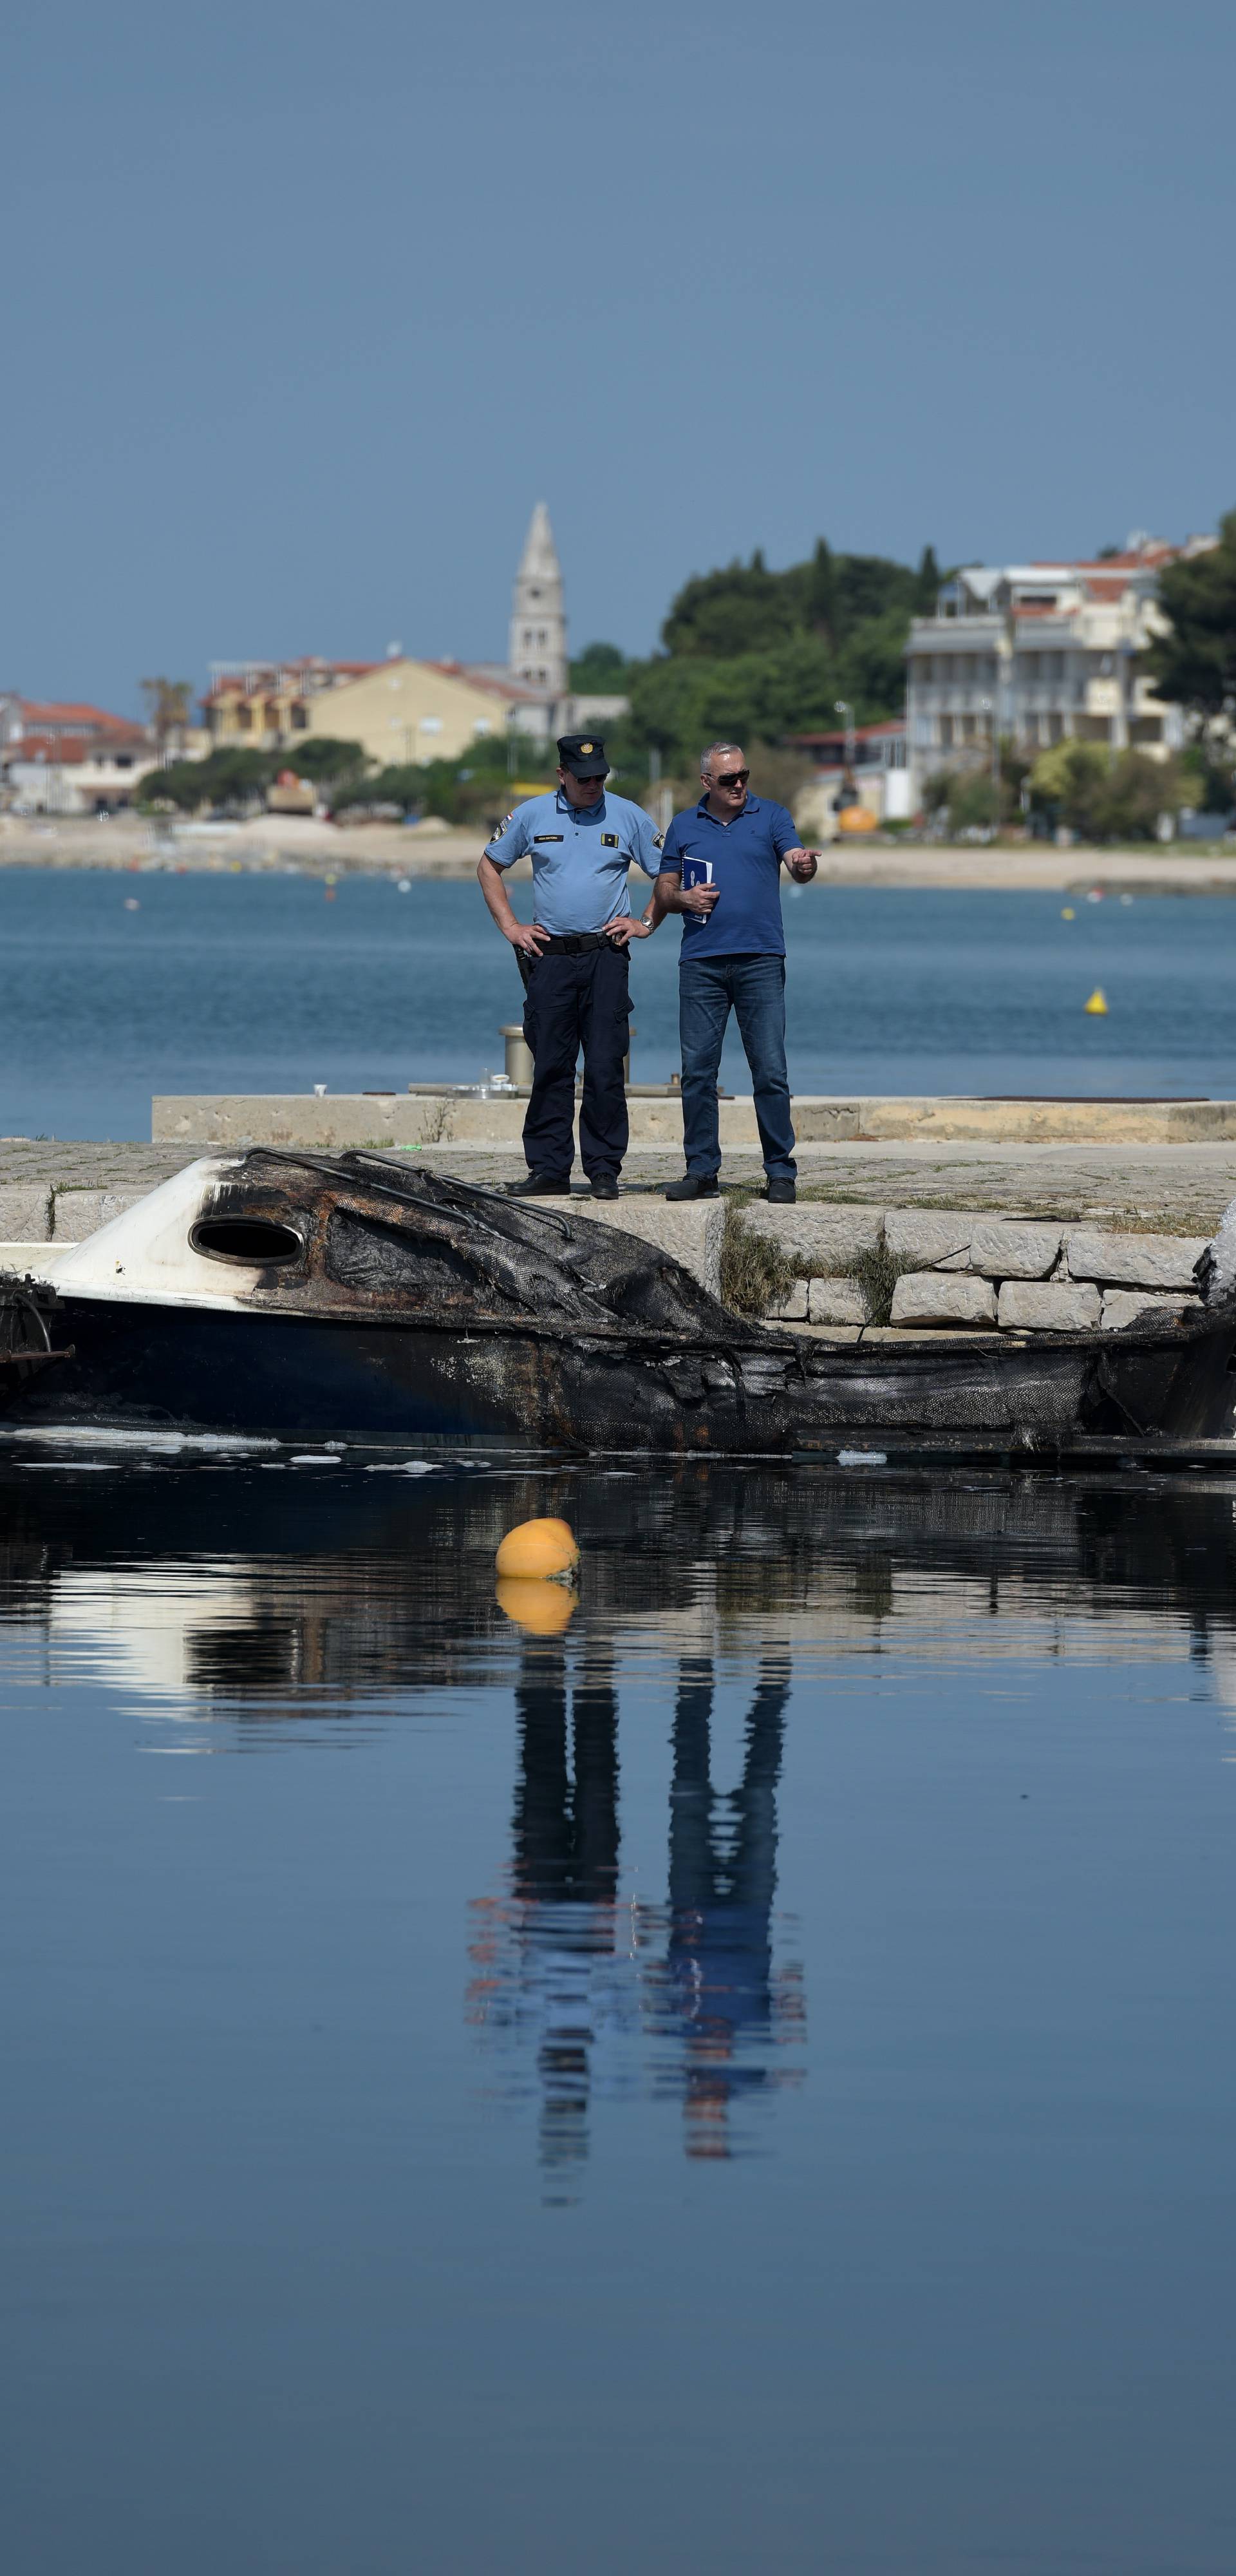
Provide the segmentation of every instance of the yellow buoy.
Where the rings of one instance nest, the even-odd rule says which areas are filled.
[[[1075,910],[1071,907],[1066,907],[1062,909],[1061,918],[1066,921],[1071,921],[1075,919]]]
[[[496,1585],[496,1600],[507,1618],[532,1634],[546,1636],[559,1634],[566,1628],[578,1603],[578,1594],[561,1582],[502,1575]]]
[[[579,1561],[579,1548],[569,1525],[557,1518],[538,1518],[519,1525],[506,1534],[497,1551],[496,1568],[500,1576],[541,1579],[563,1578],[573,1572]]]
[[[1096,987],[1084,1006],[1085,1013],[1092,1015],[1106,1015],[1108,1011],[1108,1004],[1101,988]]]

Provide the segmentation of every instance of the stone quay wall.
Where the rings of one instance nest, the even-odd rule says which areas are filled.
[[[1201,1309],[1194,1269],[1208,1239],[976,1216],[973,1212],[830,1205],[778,1209],[757,1204],[743,1212],[746,1226],[775,1243],[799,1276],[769,1315],[790,1324],[837,1328],[870,1326],[891,1283],[890,1329],[917,1330],[972,1328],[1026,1333],[1120,1329],[1147,1317],[1165,1321]]]

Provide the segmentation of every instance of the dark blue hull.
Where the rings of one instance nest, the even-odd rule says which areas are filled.
[[[633,1330],[591,1334],[530,1324],[428,1323],[413,1316],[365,1316],[126,1302],[63,1295],[49,1320],[58,1356],[34,1374],[0,1381],[5,1420],[11,1427],[82,1427],[399,1446],[426,1441],[564,1449],[770,1455],[885,1442],[921,1453],[961,1449],[1045,1458],[1089,1441],[1190,1445],[1233,1437],[1233,1327],[1147,1345],[1111,1336],[1016,1342],[989,1337],[856,1347],[749,1334],[737,1322],[733,1339]]]

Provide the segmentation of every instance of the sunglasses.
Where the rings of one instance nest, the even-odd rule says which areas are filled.
[[[747,767],[739,770],[719,773],[715,783],[722,788],[732,788],[740,785],[745,787],[751,773]]]

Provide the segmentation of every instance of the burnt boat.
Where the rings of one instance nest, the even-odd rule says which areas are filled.
[[[1230,1213],[1198,1268],[1202,1307],[1109,1332],[830,1342],[752,1323],[730,1312],[666,1254],[624,1231],[365,1152],[331,1156],[260,1149],[198,1161],[49,1266],[46,1278],[0,1275],[0,1407],[9,1430],[82,1428],[386,1446],[438,1441],[566,1450],[770,1455],[858,1447],[1040,1459],[1114,1450],[1213,1456],[1236,1429],[1236,1214]]]

